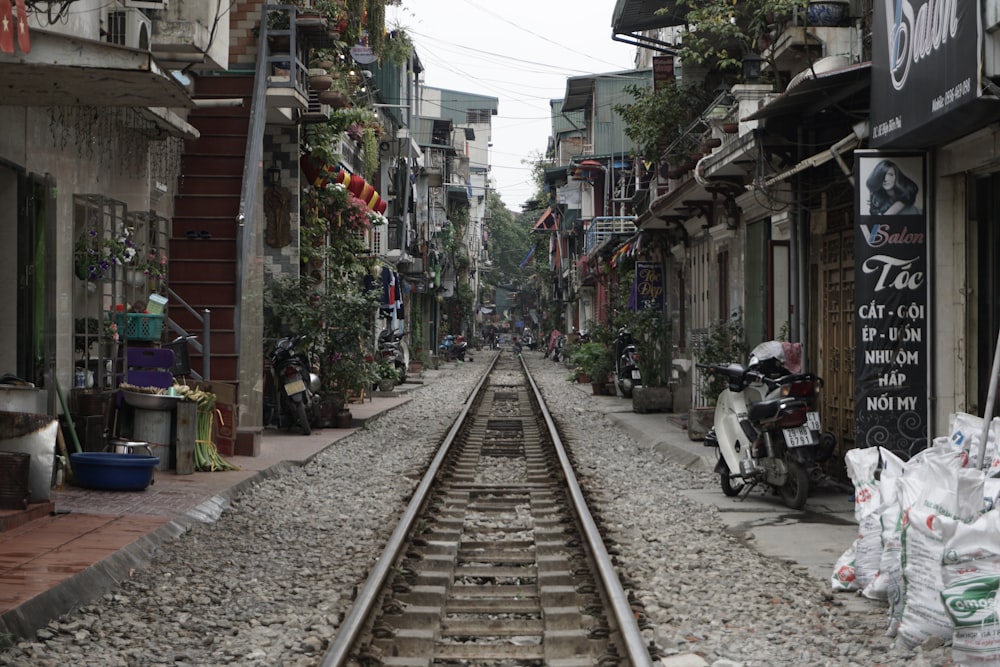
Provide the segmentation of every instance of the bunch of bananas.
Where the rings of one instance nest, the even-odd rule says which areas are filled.
[[[218,452],[214,439],[215,418],[218,412],[215,407],[216,397],[214,393],[185,385],[174,385],[175,393],[180,396],[197,404],[197,416],[194,461],[196,471],[215,471],[238,470],[238,467],[225,460]]]

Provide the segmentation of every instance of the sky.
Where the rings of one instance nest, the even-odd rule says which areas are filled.
[[[502,0],[496,3],[485,0],[402,0],[402,7],[386,6],[386,28],[404,27],[414,43],[424,70],[424,85],[498,98],[498,114],[492,118],[493,142],[491,157],[493,183],[506,207],[516,213],[535,192],[529,165],[544,155],[551,130],[549,100],[563,98],[567,77],[633,69],[636,47],[612,40],[611,20],[616,0]]]

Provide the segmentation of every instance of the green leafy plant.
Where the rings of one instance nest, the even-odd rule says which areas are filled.
[[[397,384],[399,381],[399,373],[394,364],[388,361],[383,361],[379,362],[376,362],[374,368],[374,373],[377,379],[382,380],[391,380]]]
[[[346,393],[356,392],[370,380],[366,359],[372,359],[365,347],[380,297],[377,290],[366,290],[363,286],[361,272],[330,285],[320,286],[307,276],[271,278],[265,284],[265,337],[269,343],[292,332],[309,334],[308,345],[311,358],[318,368],[321,381],[321,393],[339,392]]]
[[[640,146],[643,159],[650,162],[658,162],[663,153],[684,131],[687,126],[698,116],[708,103],[708,97],[699,84],[684,84],[674,80],[665,84],[657,91],[650,86],[633,84],[625,86],[624,91],[634,96],[632,103],[615,105],[614,109],[622,118],[625,124],[625,134]]]
[[[152,281],[156,281],[165,280],[167,276],[168,264],[168,257],[164,250],[154,248],[147,252],[143,252],[137,255],[133,264],[134,268],[142,272]]]
[[[609,374],[613,371],[614,365],[611,351],[603,343],[591,341],[584,343],[576,344],[569,356],[570,362],[577,371],[588,376],[591,382],[602,383],[606,381]]]
[[[800,12],[809,4],[808,0],[743,0],[736,2],[729,0],[679,0],[677,4],[687,9],[686,25],[677,54],[682,62],[704,64],[718,71],[735,73],[740,70],[742,57],[749,52],[764,53],[769,42],[776,40],[793,14]],[[771,61],[767,70],[773,77],[778,70]]]
[[[411,39],[405,30],[398,26],[389,32],[386,39],[381,43],[381,47],[378,51],[382,59],[399,67],[404,66],[412,53],[414,46]]]
[[[110,275],[114,266],[124,266],[132,263],[135,258],[137,251],[133,238],[133,229],[125,226],[118,234],[112,234],[94,225],[85,229],[77,238],[74,249],[75,272],[78,278],[92,282],[100,280]]]
[[[697,362],[722,365],[730,363],[745,363],[747,354],[742,310],[738,310],[727,319],[721,319],[711,323],[703,335],[695,339],[693,348]],[[699,389],[710,405],[714,405],[719,395],[728,385],[725,378],[699,370],[698,377]]]
[[[373,181],[376,179],[380,165],[379,146],[379,135],[377,129],[372,126],[366,126],[362,131],[362,143],[364,165],[363,169],[366,180]]]
[[[636,362],[639,368],[643,386],[655,387],[666,386],[671,362],[671,345],[669,324],[662,311],[652,308],[643,308],[636,311],[626,311],[619,316],[619,326],[625,326],[631,334],[636,347],[637,358]]]

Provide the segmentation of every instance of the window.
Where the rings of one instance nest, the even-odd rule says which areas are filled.
[[[490,124],[491,110],[489,109],[470,109],[466,111],[466,122],[469,124]]]

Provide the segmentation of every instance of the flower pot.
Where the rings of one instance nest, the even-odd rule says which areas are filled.
[[[348,107],[350,105],[350,101],[346,94],[338,91],[328,90],[318,92],[318,99],[322,104],[326,104],[334,108],[339,109]]]
[[[317,424],[320,428],[329,428],[335,426],[338,414],[344,407],[346,400],[343,394],[337,393],[326,395],[321,399],[318,411]]]
[[[728,134],[733,134],[738,132],[739,128],[739,123],[725,123],[721,125],[721,129]]]
[[[588,374],[582,372],[578,372],[576,377],[576,381],[581,384],[585,384],[590,383],[590,379]]]
[[[289,53],[290,47],[290,37],[287,35],[268,35],[268,45],[272,54],[277,53]]]
[[[141,270],[133,268],[126,270],[125,275],[126,283],[134,287],[141,287],[145,284],[146,274]]]
[[[334,78],[326,74],[322,75],[318,75],[310,76],[309,81],[309,89],[315,91],[326,91],[332,86]]]
[[[661,386],[652,387],[650,386],[641,385],[633,388],[632,396],[633,404],[633,411],[638,413],[659,412],[670,412],[672,405],[672,392],[669,387]]]
[[[74,275],[80,280],[84,281],[88,280],[89,274],[89,268],[88,263],[84,260],[77,260],[74,265]]]
[[[604,395],[604,384],[599,382],[591,382],[592,392],[593,395]]]
[[[715,408],[711,406],[706,407],[693,407],[689,409],[688,418],[688,433],[689,439],[697,441],[704,440],[708,432],[712,427],[714,423]]]
[[[353,424],[353,416],[349,409],[344,408],[339,411],[336,416],[336,428],[351,428]]]
[[[379,380],[378,384],[378,388],[380,392],[392,392],[396,382],[389,378],[384,378]]]

